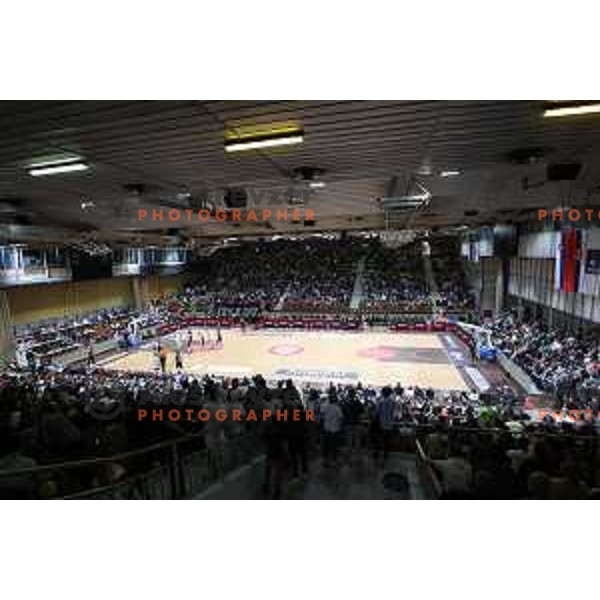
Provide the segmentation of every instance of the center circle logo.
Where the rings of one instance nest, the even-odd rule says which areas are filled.
[[[358,352],[358,355],[364,358],[368,358],[380,361],[386,361],[393,360],[397,353],[397,349],[395,347],[381,345],[377,346],[363,349]]]
[[[304,347],[297,344],[281,344],[270,347],[268,351],[272,354],[282,356],[290,356],[298,354],[304,351]]]

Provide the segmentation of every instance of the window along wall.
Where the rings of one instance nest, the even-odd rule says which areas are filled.
[[[22,244],[12,244],[10,245],[0,246],[0,283],[5,285],[26,284],[44,281],[61,281],[70,278],[66,253],[62,248],[35,248]]]

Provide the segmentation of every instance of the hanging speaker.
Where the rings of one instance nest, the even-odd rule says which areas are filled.
[[[581,169],[581,163],[559,163],[555,164],[547,165],[547,179],[550,181],[571,181],[577,178]]]

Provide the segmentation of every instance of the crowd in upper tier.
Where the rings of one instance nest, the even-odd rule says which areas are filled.
[[[377,312],[414,310],[418,312],[431,310],[431,295],[425,278],[424,265],[424,260],[421,249],[418,245],[413,245],[397,248],[387,248],[381,245],[374,247],[365,260],[365,266],[362,308],[371,312]]]
[[[431,249],[431,281],[426,277],[425,268],[428,258],[420,240],[398,247],[387,247],[377,238],[348,237],[340,239],[314,238],[268,242],[248,242],[223,248],[200,260],[196,266],[195,301],[220,310],[256,307],[266,311],[311,312],[329,313],[349,310],[352,295],[356,292],[360,310],[366,312],[428,312],[435,305],[451,309],[473,308],[473,298],[457,255],[456,239],[440,239],[428,244]]]
[[[354,284],[356,264],[369,242],[359,238],[331,239],[316,237],[297,240],[279,240],[268,242],[247,242],[223,248],[199,260],[194,269],[197,274],[195,287],[218,310],[256,307],[268,311],[278,309],[305,312],[334,312],[348,307]]]
[[[442,239],[430,244],[432,273],[434,280],[434,285],[437,290],[436,305],[448,308],[474,308],[474,297],[463,268],[455,240],[451,238]]]
[[[302,239],[261,242],[247,242],[223,248],[200,260],[194,268],[198,274],[196,286],[205,302],[221,310],[234,310],[258,307],[263,310],[279,309],[290,312],[330,313],[348,310],[362,265],[362,284],[357,291],[360,309],[367,312],[429,312],[435,302],[449,308],[472,308],[472,300],[459,261],[447,261],[447,255],[458,252],[455,240],[437,240],[431,244],[440,258],[432,261],[434,279],[448,281],[448,286],[436,287],[426,280],[424,269],[425,258],[421,240],[395,248],[386,247],[378,238],[348,237],[338,239],[312,237]]]

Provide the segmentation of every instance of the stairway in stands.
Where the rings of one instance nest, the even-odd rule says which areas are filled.
[[[366,256],[362,256],[357,263],[355,281],[352,296],[350,302],[350,310],[357,310],[359,307],[362,300],[363,294],[363,285],[365,264],[366,260]]]
[[[283,293],[279,299],[274,309],[277,312],[281,312],[283,308],[288,295],[290,290],[291,290],[292,284],[292,283],[288,284],[288,285]]]
[[[439,290],[437,284],[433,271],[433,268],[430,255],[424,253],[422,257],[426,283],[431,296],[432,314],[435,315],[437,311],[437,303],[436,298]]]

